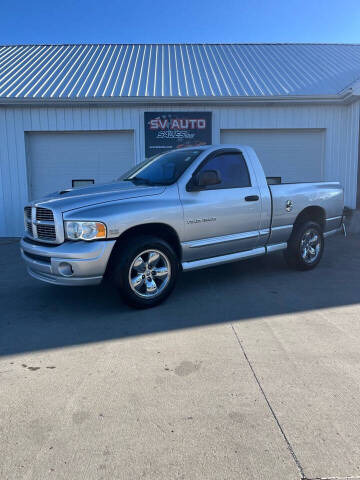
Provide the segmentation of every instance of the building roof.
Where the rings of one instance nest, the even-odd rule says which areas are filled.
[[[338,95],[360,77],[360,45],[346,44],[109,44],[89,44],[67,45],[28,45],[0,46],[0,99],[126,99],[148,97],[181,99],[192,98],[232,98],[314,96],[325,96]]]

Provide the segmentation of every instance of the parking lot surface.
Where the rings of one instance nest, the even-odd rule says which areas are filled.
[[[148,311],[134,311],[123,305],[115,290],[107,284],[97,287],[69,288],[41,284],[27,275],[19,254],[17,241],[2,240],[0,246],[0,476],[1,480],[80,479],[190,479],[284,480],[360,478],[360,235],[344,238],[340,236],[327,240],[325,254],[318,268],[310,272],[298,272],[287,269],[281,254],[200,271],[183,274],[173,294],[166,303]]]

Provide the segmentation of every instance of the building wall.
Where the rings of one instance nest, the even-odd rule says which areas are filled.
[[[220,129],[303,128],[326,128],[324,180],[339,180],[345,188],[345,205],[355,209],[356,203],[359,128],[359,101],[350,105],[240,106],[220,106],[198,105],[192,106],[166,105],[134,107],[110,106],[50,107],[0,107],[0,236],[14,236],[21,235],[23,228],[23,207],[28,201],[27,166],[26,161],[25,132],[33,131],[110,130],[134,130],[134,147],[137,162],[145,156],[143,111],[213,111],[213,143],[220,143]]]

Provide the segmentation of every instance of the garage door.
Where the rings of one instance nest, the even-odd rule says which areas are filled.
[[[221,143],[249,145],[254,148],[264,168],[266,176],[277,177],[281,177],[282,182],[286,183],[293,182],[322,181],[323,177],[324,142],[325,134],[325,130],[315,129],[295,129],[269,129],[263,130],[258,129],[254,130],[221,130]]]
[[[133,133],[129,131],[116,132],[32,132],[27,134],[27,148],[29,183],[29,188],[31,200],[36,199],[55,191],[72,188],[73,180],[87,180],[96,184],[110,181],[134,165]]]

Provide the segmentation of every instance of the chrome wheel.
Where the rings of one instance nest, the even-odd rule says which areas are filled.
[[[129,283],[132,290],[137,296],[144,298],[153,298],[159,295],[164,289],[170,280],[171,274],[171,270],[170,261],[164,253],[158,250],[150,249],[142,252],[136,256],[131,265],[129,271]]]
[[[306,230],[302,237],[300,245],[300,252],[301,256],[305,263],[310,264],[316,261],[321,251],[321,240],[320,236],[318,232],[315,228],[310,228]]]

